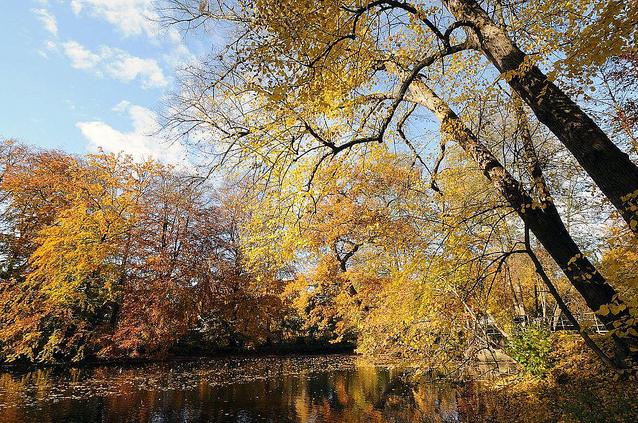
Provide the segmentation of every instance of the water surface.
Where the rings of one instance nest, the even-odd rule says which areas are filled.
[[[445,384],[415,383],[400,370],[364,365],[351,356],[332,355],[304,357],[271,357],[251,358],[241,357],[155,363],[136,366],[110,366],[69,369],[42,369],[26,373],[0,372],[0,421],[13,422],[238,422],[244,423],[261,422],[285,423],[290,422],[447,422],[470,421],[459,412],[457,389]]]

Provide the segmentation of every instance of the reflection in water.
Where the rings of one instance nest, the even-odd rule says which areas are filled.
[[[101,367],[63,370],[47,369],[24,373],[0,373],[0,422],[127,422],[131,421],[172,422],[208,421],[213,422],[304,422],[459,422],[455,391],[449,386],[408,382],[401,371],[355,364],[355,358],[347,356],[232,358],[152,364],[134,367]]]

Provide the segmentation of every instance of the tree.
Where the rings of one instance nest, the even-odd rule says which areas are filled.
[[[435,191],[440,159],[428,166],[421,155],[432,147],[418,144],[406,129],[410,122],[422,130],[414,104],[433,110],[442,123],[443,140],[442,153],[448,139],[457,141],[492,183],[495,188],[532,231],[563,270],[593,311],[601,311],[609,328],[628,320],[628,310],[571,238],[551,201],[534,199],[467,126],[467,122],[480,122],[480,102],[476,101],[479,90],[485,90],[485,97],[496,104],[506,97],[517,93],[568,149],[621,214],[633,232],[636,228],[634,197],[638,186],[638,168],[559,87],[512,41],[512,35],[523,36],[527,28],[515,12],[522,12],[526,19],[534,19],[535,30],[524,42],[530,46],[538,41],[543,55],[566,50],[547,44],[559,38],[556,34],[567,25],[571,34],[582,33],[582,43],[587,43],[586,34],[609,23],[610,15],[584,12],[599,11],[600,2],[579,2],[574,21],[558,17],[538,2],[526,2],[508,16],[495,2],[489,14],[473,1],[442,1],[442,8],[433,3],[422,5],[390,1],[356,3],[328,2],[316,8],[303,3],[260,2],[250,8],[221,3],[194,9],[189,2],[179,2],[172,11],[172,22],[228,21],[235,27],[238,36],[218,58],[200,68],[190,68],[182,91],[178,94],[168,128],[179,129],[180,134],[197,134],[198,146],[208,137],[222,163],[251,163],[243,169],[267,184],[279,184],[288,177],[310,186],[324,170],[338,177],[329,164],[342,154],[350,160],[366,161],[368,143],[401,142],[432,174],[432,187]],[[492,76],[504,78],[513,91],[508,92],[488,79]],[[453,105],[469,112],[463,121],[452,110]],[[618,13],[634,14],[634,8],[615,5]],[[573,72],[583,63],[573,60],[564,63]],[[434,94],[429,85],[446,94],[447,102]],[[627,44],[613,40],[615,53]],[[456,34],[462,27],[467,33],[459,42]],[[631,36],[631,29],[624,26],[622,36]],[[634,344],[627,327],[623,334]]]
[[[633,326],[635,311],[632,303],[626,304],[593,265],[582,253],[567,231],[547,190],[542,173],[536,162],[535,153],[532,146],[527,144],[526,154],[531,166],[531,173],[540,198],[536,201],[521,189],[521,184],[500,164],[498,160],[461,121],[457,115],[424,83],[419,83],[417,87],[419,95],[441,122],[443,132],[457,141],[479,166],[498,191],[508,202],[561,268],[572,284],[582,296],[591,310],[597,311],[608,328],[616,334],[616,339],[622,344],[626,354],[636,349],[636,340],[633,334],[637,330]]]
[[[40,210],[49,212],[53,219],[34,232],[22,232],[27,236],[32,236],[35,247],[28,257],[29,268],[22,275],[3,288],[3,322],[4,355],[10,360],[26,358],[32,361],[51,361],[62,358],[81,360],[97,333],[105,312],[118,290],[116,283],[119,255],[123,239],[136,220],[135,199],[142,194],[144,174],[150,171],[141,166],[134,169],[130,161],[121,161],[113,156],[92,156],[84,164],[68,156],[58,155],[29,170],[28,174],[15,175],[15,185],[4,185],[11,195],[10,209],[19,205],[23,198],[29,198],[29,207],[38,206],[32,201],[38,188],[20,181],[20,176],[37,181],[43,176],[52,176],[48,166],[67,165],[65,172],[41,182],[61,199],[59,203],[50,202]]]
[[[385,106],[367,130],[341,145],[328,146],[334,154],[359,143],[375,141],[382,138],[399,109],[411,82],[418,73],[426,70],[450,81],[458,72],[463,74],[466,99],[472,99],[472,86],[490,89],[487,82],[471,83],[488,63],[493,64],[500,75],[568,149],[620,213],[633,232],[638,231],[636,195],[638,191],[638,168],[606,135],[585,112],[540,70],[535,57],[524,54],[512,37],[521,37],[524,43],[541,49],[540,60],[552,53],[574,54],[564,61],[570,75],[587,63],[573,56],[586,51],[612,23],[619,31],[606,40],[606,56],[581,55],[599,64],[630,46],[634,31],[629,23],[638,12],[637,6],[618,1],[610,5],[603,1],[559,2],[521,2],[521,6],[487,2],[491,15],[474,0],[415,3],[382,0],[369,2],[324,2],[319,9],[303,3],[259,2],[254,7],[223,3],[169,2],[167,22],[200,25],[207,20],[226,21],[237,27],[239,43],[231,41],[214,69],[201,70],[197,76],[214,82],[193,84],[184,91],[197,97],[198,90],[221,92],[234,90],[225,84],[243,85],[234,92],[253,92],[300,112],[300,103],[306,112],[335,113],[340,99],[357,102],[367,101],[371,108]],[[209,123],[218,130],[235,117],[227,113],[218,118],[210,112],[211,104],[196,109],[200,114],[189,120],[188,109],[180,108],[178,112],[192,129]],[[406,71],[393,92],[372,96],[359,96],[377,85],[391,85],[397,78],[383,73],[388,62],[398,63]],[[221,131],[227,136],[245,133],[246,125]],[[456,44],[454,35],[460,27],[466,31],[466,40]],[[445,61],[445,57],[452,64],[438,72],[433,66]],[[559,32],[565,32],[574,38],[560,44]],[[520,22],[532,18],[531,32]],[[303,116],[305,123],[312,124],[313,118]],[[570,50],[561,48],[567,43],[574,47]],[[252,131],[259,121],[253,117]],[[572,12],[558,14],[563,8]]]
[[[238,243],[238,220],[242,219],[241,209],[231,195],[223,196],[221,190],[211,194],[207,185],[172,168],[155,162],[136,163],[130,156],[102,154],[77,157],[55,152],[37,151],[18,145],[4,144],[10,153],[2,167],[3,229],[5,233],[0,253],[5,261],[0,289],[0,355],[3,361],[47,362],[133,356],[161,356],[197,337],[210,339],[209,348],[234,342],[257,345],[284,339],[285,318],[291,309],[280,298],[275,282],[268,283],[270,290],[256,290],[256,275],[245,270]],[[216,322],[224,328],[211,327],[210,322]]]
[[[457,20],[457,25],[467,28],[467,36],[476,40],[477,45],[486,56],[504,77],[513,90],[530,106],[540,121],[548,127],[573,155],[619,212],[634,233],[638,233],[638,205],[636,201],[638,194],[638,167],[632,162],[627,154],[622,152],[578,105],[574,102],[543,73],[528,56],[523,53],[499,24],[489,17],[475,0],[451,0],[443,2]],[[595,25],[609,25],[608,21],[616,14],[626,13],[629,21],[638,13],[638,7],[615,1],[610,5],[590,4],[601,16]],[[593,24],[588,29],[590,33],[598,31]]]

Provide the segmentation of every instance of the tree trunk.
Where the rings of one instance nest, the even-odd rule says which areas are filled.
[[[638,167],[607,136],[581,108],[543,74],[514,43],[503,29],[498,26],[474,0],[444,0],[443,2],[452,15],[459,21],[466,23],[468,36],[475,39],[485,55],[503,75],[511,87],[531,108],[539,120],[550,129],[572,154],[618,211],[634,233],[638,235]]]
[[[423,81],[415,80],[411,88],[414,98],[433,112],[440,122],[442,133],[455,140],[474,161],[496,189],[515,211],[562,270],[570,282],[581,295],[590,309],[595,312],[599,310],[601,306],[613,304],[618,305],[622,304],[615,291],[582,253],[567,231],[552,201],[542,204],[534,201],[524,190],[521,184],[503,167],[499,161],[489,150],[463,123],[444,101],[439,98]],[[626,317],[628,311],[626,307],[616,315],[610,313],[599,316],[608,329],[614,330],[614,323]],[[630,345],[638,345],[638,337],[629,336],[622,339],[624,350],[628,351]],[[634,330],[638,327],[635,323]]]

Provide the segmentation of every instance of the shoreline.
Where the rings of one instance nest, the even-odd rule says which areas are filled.
[[[97,359],[93,358],[75,362],[39,363],[0,363],[0,372],[19,373],[26,373],[42,369],[61,369],[107,367],[115,366],[138,367],[148,364],[178,362],[199,361],[208,359],[241,358],[252,358],[298,356],[337,355],[357,355],[354,350],[356,346],[348,344],[341,344],[330,347],[324,345],[315,347],[310,346],[298,347],[262,347],[254,349],[221,349],[201,354],[168,354],[163,357],[144,357],[134,358],[130,357],[109,359]]]

